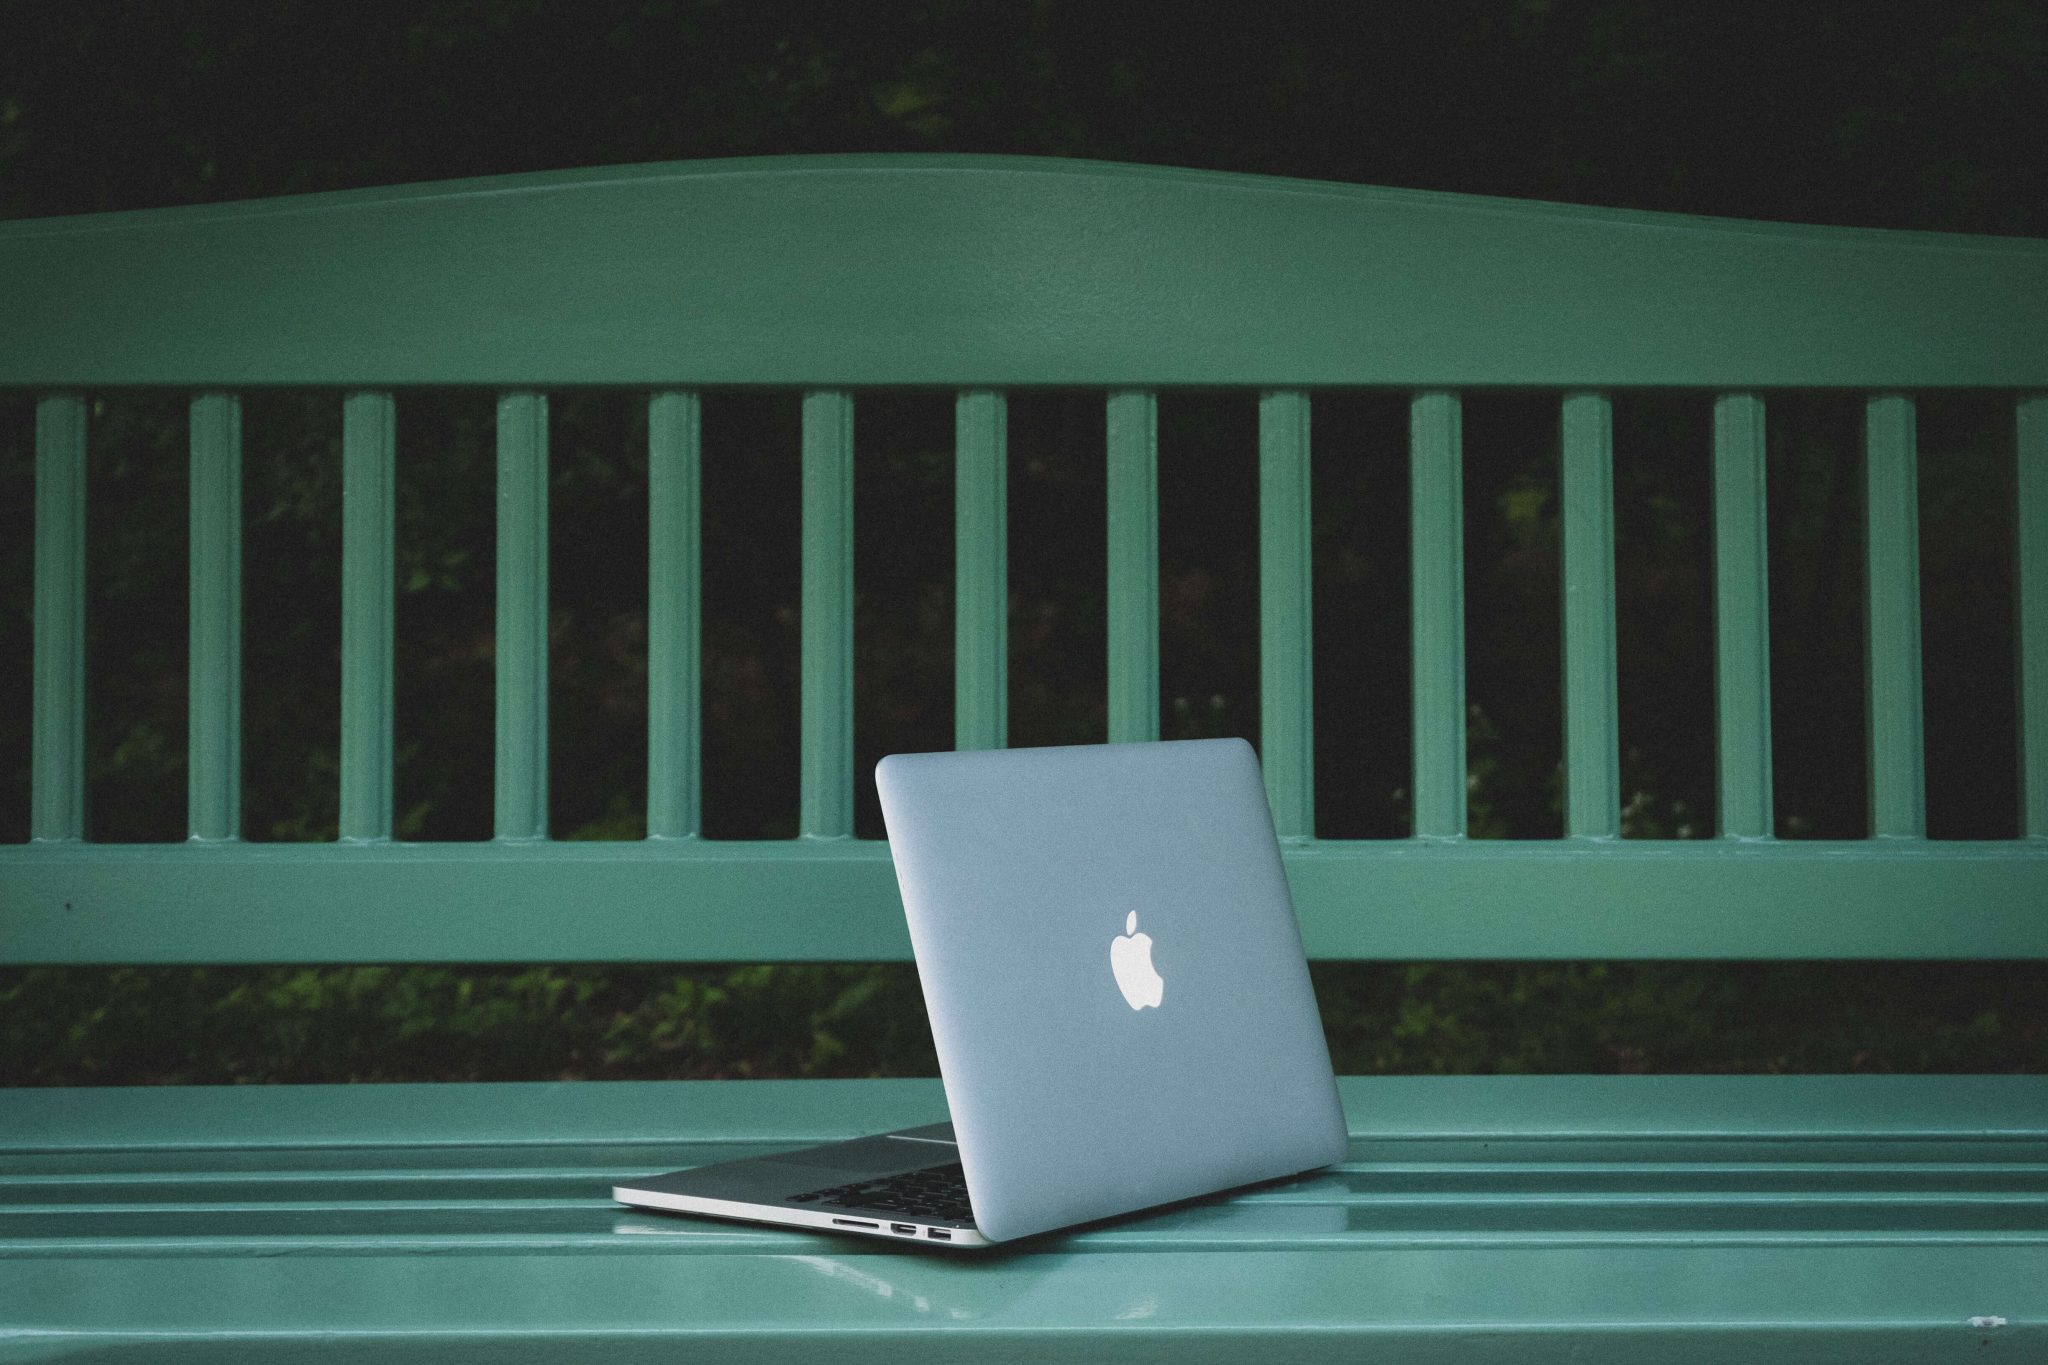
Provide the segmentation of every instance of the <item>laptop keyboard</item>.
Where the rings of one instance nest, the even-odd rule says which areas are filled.
[[[971,1222],[972,1216],[961,1164],[955,1163],[815,1190],[786,1197],[787,1203],[897,1214],[912,1218],[951,1222]]]

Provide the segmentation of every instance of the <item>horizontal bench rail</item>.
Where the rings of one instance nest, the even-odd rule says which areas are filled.
[[[943,387],[1236,385],[1836,387],[2048,387],[2048,242],[1752,222],[1062,159],[887,155],[746,159],[559,172],[0,224],[0,385],[35,388],[105,385],[545,388],[570,385],[839,387],[899,383]]]
[[[180,962],[909,961],[909,943],[885,842],[851,840],[179,845],[44,844],[6,848],[0,864],[8,911],[0,919],[0,960],[12,963]],[[1413,840],[1293,842],[1283,855],[1307,952],[1314,959],[2003,959],[2048,957],[2048,845],[2038,841]]]

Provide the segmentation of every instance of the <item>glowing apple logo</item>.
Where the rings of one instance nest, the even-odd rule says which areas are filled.
[[[1130,1007],[1135,1010],[1159,1006],[1163,998],[1163,980],[1151,961],[1152,937],[1137,932],[1137,913],[1133,910],[1127,917],[1125,934],[1113,939],[1110,953],[1112,970],[1118,986]]]

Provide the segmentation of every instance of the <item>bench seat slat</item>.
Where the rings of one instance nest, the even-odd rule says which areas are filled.
[[[21,1314],[11,1340],[16,1352],[147,1345],[162,1359],[273,1359],[287,1342],[295,1359],[457,1359],[465,1346],[499,1360],[666,1360],[693,1349],[721,1361],[818,1360],[823,1336],[833,1362],[901,1362],[911,1348],[948,1359],[1241,1361],[1250,1358],[1348,1362],[1397,1350],[1402,1361],[1753,1359],[1778,1356],[1823,1362],[1978,1359],[1994,1333],[2017,1360],[2042,1350],[2038,1286],[2048,1278],[2048,1251],[2005,1247],[1587,1247],[1374,1248],[1334,1254],[1326,1245],[1269,1249],[1250,1259],[1234,1248],[1137,1250],[1111,1258],[1079,1252],[1057,1257],[1030,1277],[798,1240],[783,1253],[676,1257],[657,1244],[641,1255],[506,1254],[484,1246],[470,1256],[391,1254],[143,1259],[116,1267],[90,1258],[48,1259],[21,1266],[10,1287],[24,1304],[66,1307],[62,1329],[44,1332],[52,1308]],[[2000,1327],[1971,1327],[1974,1317],[1999,1318]]]
[[[2033,1172],[1983,1181],[1981,1191],[1834,1189],[1825,1171],[1793,1187],[1767,1181],[1754,1188],[1727,1183],[1668,1191],[1660,1181],[1614,1191],[1578,1192],[1568,1178],[1550,1178],[1540,1192],[1470,1190],[1456,1172],[1425,1172],[1441,1195],[1381,1195],[1364,1179],[1315,1201],[1240,1200],[1199,1205],[1060,1236],[1036,1249],[1089,1254],[1320,1246],[1346,1250],[1494,1246],[1547,1249],[1587,1244],[1650,1250],[1713,1243],[1733,1248],[1766,1242],[1814,1248],[1880,1244],[1999,1245],[2048,1257],[2048,1203]],[[494,1249],[555,1250],[586,1254],[631,1254],[621,1237],[661,1238],[677,1255],[827,1253],[847,1249],[831,1237],[802,1235],[794,1246],[776,1231],[687,1224],[660,1215],[631,1213],[588,1191],[608,1180],[646,1175],[647,1171],[621,1168],[542,1182],[473,1180],[457,1172],[391,1187],[355,1182],[338,1201],[328,1186],[281,1185],[224,1203],[166,1193],[162,1203],[47,1204],[0,1215],[0,1264],[84,1252],[100,1257],[262,1255],[399,1250],[456,1255]]]

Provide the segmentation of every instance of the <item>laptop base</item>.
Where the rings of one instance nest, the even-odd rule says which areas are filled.
[[[950,1125],[936,1124],[888,1134],[679,1171],[613,1187],[612,1198],[633,1207],[873,1237],[937,1247],[968,1248],[992,1245],[976,1228],[966,1200]]]

